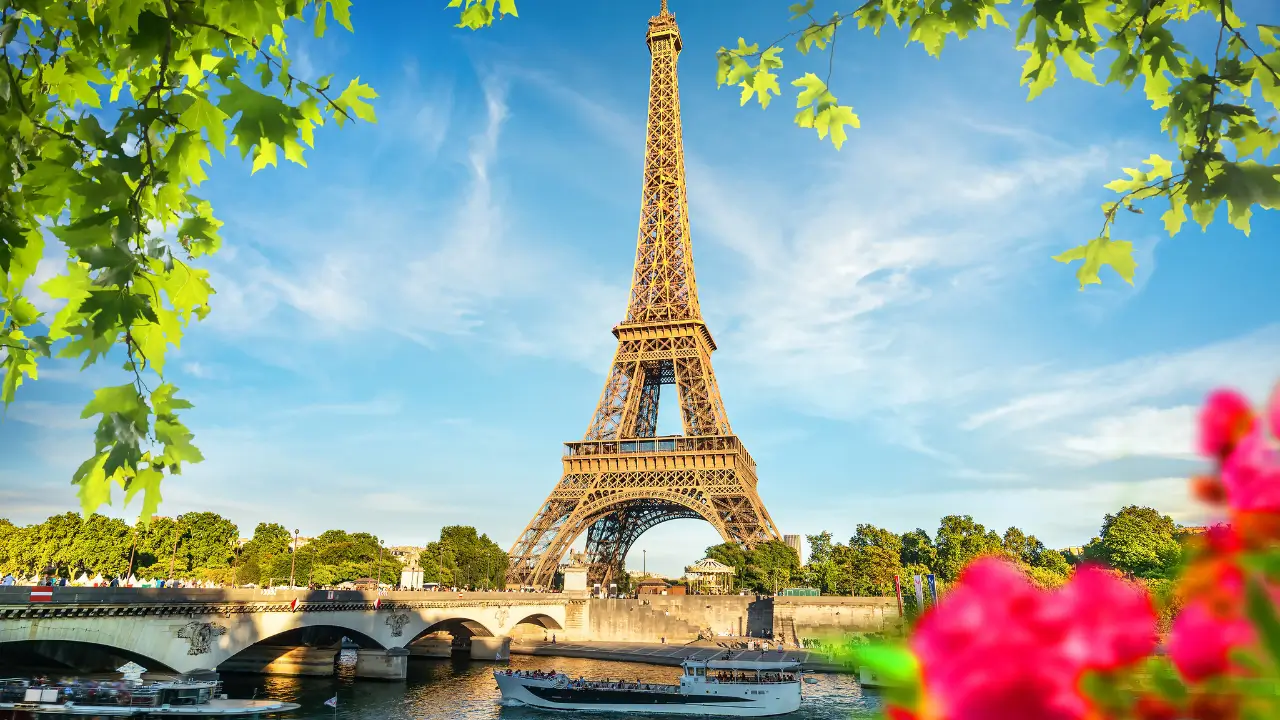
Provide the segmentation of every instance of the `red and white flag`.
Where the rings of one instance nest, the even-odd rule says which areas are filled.
[[[291,611],[296,611],[299,603],[298,598],[293,598],[290,603],[290,607]]]
[[[375,598],[374,603],[374,608],[375,610],[380,608],[381,604],[381,598]]]
[[[33,603],[40,602],[52,602],[52,589],[48,587],[38,587],[31,590],[29,601]]]

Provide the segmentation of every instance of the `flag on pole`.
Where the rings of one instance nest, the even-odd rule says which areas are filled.
[[[894,581],[895,591],[899,615],[899,618],[904,617],[903,596],[901,584],[901,579],[899,575],[894,575]]]
[[[40,602],[52,602],[52,597],[53,593],[51,587],[37,587],[30,590],[29,602],[33,603]]]
[[[375,610],[380,608],[381,604],[381,598],[375,598],[374,603],[374,608]]]
[[[325,701],[323,705],[330,707],[337,709],[337,695]]]
[[[296,611],[298,606],[299,602],[297,598],[293,598],[290,603],[290,611]]]
[[[926,575],[927,583],[932,604],[936,605],[938,600],[935,577],[934,573]]]
[[[915,596],[917,603],[917,612],[923,612],[924,608],[925,608],[922,581],[922,576],[918,574],[913,575]]]

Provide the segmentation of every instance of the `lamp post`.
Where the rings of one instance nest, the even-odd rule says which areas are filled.
[[[179,532],[175,535],[175,539],[171,556],[171,562],[168,574],[170,585],[173,581],[174,566],[176,559],[176,551],[178,544],[184,533]],[[175,530],[176,529],[176,522],[175,525]]]
[[[137,526],[136,522],[133,531],[133,535],[128,566],[125,579],[127,584],[128,579],[134,576],[132,572],[136,547],[137,541]]]
[[[312,559],[309,563],[308,570],[308,588],[310,589],[313,576],[315,554],[314,543],[308,543],[313,549],[311,553]]]
[[[291,568],[289,584],[291,589],[294,587],[295,571],[296,566],[297,544],[299,530],[295,528],[294,532],[293,545],[291,555]]]
[[[647,549],[642,549],[642,575],[647,579]]]

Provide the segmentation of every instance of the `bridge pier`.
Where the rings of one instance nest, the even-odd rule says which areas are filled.
[[[393,681],[406,679],[408,662],[410,651],[404,648],[376,649],[362,649],[357,650],[357,658],[354,677],[362,679],[388,680]]]
[[[453,637],[447,633],[433,633],[418,640],[406,647],[411,657],[422,658],[437,658],[448,659],[452,657],[453,651]]]
[[[472,660],[495,661],[506,661],[510,659],[511,638],[507,636],[485,637],[475,636],[471,638],[470,656]]]

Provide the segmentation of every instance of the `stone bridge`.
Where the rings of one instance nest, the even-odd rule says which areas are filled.
[[[237,589],[52,588],[51,600],[37,601],[30,587],[4,587],[0,589],[0,657],[21,646],[40,649],[43,656],[70,643],[87,644],[123,657],[136,656],[149,668],[184,673],[236,669],[272,672],[270,664],[283,662],[299,671],[286,674],[324,674],[326,660],[331,673],[337,644],[344,636],[360,646],[356,677],[403,678],[408,654],[446,655],[461,648],[477,659],[505,659],[516,627],[535,632],[557,632],[568,640],[584,601],[553,593],[476,593]]]

